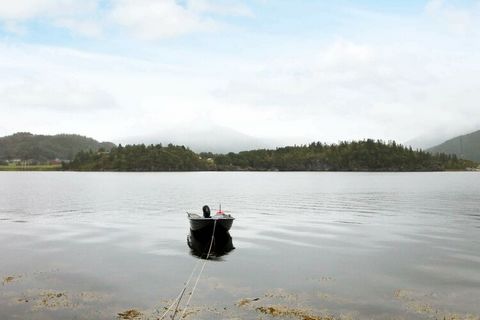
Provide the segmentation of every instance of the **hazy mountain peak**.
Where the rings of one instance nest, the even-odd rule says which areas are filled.
[[[197,124],[191,126],[187,126],[165,129],[149,135],[133,137],[122,139],[122,142],[127,143],[163,144],[172,143],[178,145],[185,145],[197,152],[210,152],[219,153],[236,152],[255,149],[277,147],[280,143],[272,139],[265,139],[254,137],[226,127],[217,125],[213,125],[204,126]]]
[[[454,138],[448,140],[436,146],[427,150],[433,153],[441,153],[454,154],[461,158],[476,161],[480,161],[480,130],[467,134],[458,136]]]

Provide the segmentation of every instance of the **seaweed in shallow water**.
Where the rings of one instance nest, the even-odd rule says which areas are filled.
[[[143,314],[137,310],[135,309],[131,309],[120,313],[118,313],[118,319],[130,320],[139,319]]]

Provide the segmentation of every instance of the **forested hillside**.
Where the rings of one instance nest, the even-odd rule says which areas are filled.
[[[475,132],[468,134],[456,137],[452,139],[448,140],[441,144],[432,148],[428,149],[429,152],[436,153],[441,153],[454,154],[461,158],[475,161],[480,162],[480,130]]]
[[[43,162],[56,159],[67,160],[71,160],[79,151],[90,150],[97,151],[101,149],[108,150],[115,146],[112,142],[99,142],[91,138],[73,134],[45,135],[36,135],[29,133],[17,133],[12,135],[0,138],[0,161],[17,159],[22,160],[31,160],[39,162]]]
[[[200,158],[197,154],[183,146],[175,146],[170,144],[164,148],[161,144],[146,146],[142,144],[140,145],[128,145],[124,147],[120,145],[118,147],[112,148],[110,152],[94,152],[90,151],[86,152],[82,151],[78,153],[72,162],[68,164],[64,164],[64,168],[68,170],[91,171],[193,171],[215,169],[209,165],[207,160]]]

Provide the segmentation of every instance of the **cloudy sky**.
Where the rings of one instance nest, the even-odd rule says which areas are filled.
[[[250,136],[289,143],[318,140],[328,142],[367,138],[393,139],[402,142],[417,138],[445,137],[480,129],[480,1],[459,0],[403,1],[343,0],[334,1],[312,0],[55,0],[0,1],[0,136],[22,131],[47,134],[76,133],[121,143],[131,137],[153,136],[173,132],[225,128]]]

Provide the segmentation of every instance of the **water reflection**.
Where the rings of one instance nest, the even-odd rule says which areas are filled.
[[[191,250],[191,254],[198,257],[202,259],[206,258],[209,250],[212,239],[212,232],[203,229],[196,231],[190,230],[190,233],[187,237],[187,243]],[[232,238],[228,231],[218,231],[218,229],[215,233],[209,259],[215,260],[235,249],[233,245]]]

